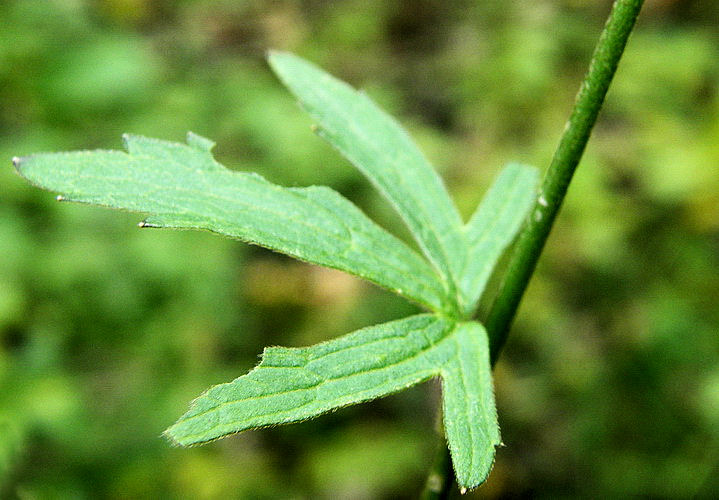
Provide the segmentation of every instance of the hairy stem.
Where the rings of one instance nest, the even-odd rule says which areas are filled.
[[[581,86],[568,122],[543,181],[538,198],[529,218],[512,251],[506,273],[491,308],[483,322],[490,336],[491,362],[495,363],[506,340],[510,326],[564,198],[571,179],[583,153],[626,44],[644,0],[616,0],[596,47],[587,73]],[[449,479],[442,482],[443,490],[431,492],[435,496],[428,496],[425,489],[425,498],[444,498],[452,483]],[[437,457],[434,463],[443,464],[443,458]],[[447,449],[443,448],[441,453],[448,455]]]

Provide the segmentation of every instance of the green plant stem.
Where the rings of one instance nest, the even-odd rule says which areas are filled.
[[[568,122],[542,183],[537,201],[525,226],[510,256],[506,274],[486,318],[482,318],[490,337],[490,350],[491,360],[494,365],[506,340],[510,326],[562,203],[575,170],[581,158],[626,44],[644,0],[616,0],[596,47],[587,73],[581,86]],[[453,482],[446,479],[441,482],[443,489],[428,493],[429,481],[422,498],[445,498]],[[431,474],[436,474],[436,469],[447,460],[448,451],[444,447],[441,452],[446,458],[437,457]]]
[[[564,198],[571,179],[583,153],[626,44],[644,0],[616,0],[596,47],[587,73],[578,93],[573,110],[541,186],[540,193],[529,220],[521,233],[510,257],[506,274],[484,324],[490,334],[491,360],[496,360],[506,340],[509,328]]]

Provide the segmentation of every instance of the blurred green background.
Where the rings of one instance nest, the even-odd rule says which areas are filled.
[[[388,398],[342,410],[305,423],[252,432],[188,450],[170,447],[160,435],[203,389],[247,372],[265,345],[301,346],[414,312],[413,305],[344,274],[302,264],[264,250],[204,233],[138,229],[139,215],[55,202],[52,194],[32,188],[14,173],[9,158],[41,151],[120,147],[123,131],[180,141],[188,129],[217,140],[216,157],[231,168],[257,171],[280,185],[328,184],[347,196],[383,225],[406,239],[408,234],[390,208],[347,163],[310,131],[310,122],[268,70],[263,58],[268,47],[294,51],[366,91],[406,125],[442,174],[466,217],[503,163],[516,160],[546,168],[611,2],[568,0],[509,1],[375,0],[180,1],[158,0],[4,0],[0,10],[0,184],[0,498],[68,498],[414,498],[420,490],[434,450],[438,384],[429,383]],[[470,496],[479,497],[719,497],[719,92],[719,2],[648,0],[581,166],[496,371],[496,389],[504,443],[488,483]]]

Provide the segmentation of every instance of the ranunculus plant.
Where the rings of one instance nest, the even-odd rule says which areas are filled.
[[[297,56],[273,51],[268,58],[271,67],[317,124],[315,131],[360,170],[401,215],[420,249],[419,253],[369,219],[358,207],[328,187],[285,188],[271,183],[256,174],[228,170],[212,157],[213,142],[190,132],[184,144],[126,134],[124,138],[125,151],[104,150],[41,154],[12,159],[19,173],[34,185],[60,193],[57,199],[94,204],[146,213],[141,227],[204,229],[280,252],[307,262],[341,270],[372,282],[422,306],[427,312],[369,327],[305,348],[267,347],[258,366],[235,380],[212,387],[193,401],[188,411],[164,433],[174,443],[184,446],[203,443],[246,430],[304,420],[341,407],[381,397],[434,377],[441,377],[443,425],[457,483],[462,490],[475,488],[488,478],[500,438],[490,371],[588,138],[642,2],[637,0],[616,1],[566,130],[542,184],[535,168],[511,162],[503,169],[470,220],[464,222],[438,175],[401,126],[364,95]],[[477,318],[477,306],[501,256],[519,236],[487,318]],[[440,455],[425,492],[428,497],[441,495],[449,486]]]

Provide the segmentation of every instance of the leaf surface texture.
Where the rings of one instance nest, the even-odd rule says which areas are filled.
[[[466,298],[465,315],[471,315],[476,306],[499,259],[505,250],[514,240],[536,199],[539,176],[536,168],[514,163],[506,166],[501,172],[481,201],[480,205],[465,227],[467,246],[467,258],[461,276],[460,286],[463,294]]]
[[[454,289],[465,248],[463,241],[461,219],[441,179],[402,127],[364,94],[328,74],[314,65],[294,55],[281,52],[272,52],[269,58],[270,64],[284,84],[292,91],[309,114],[318,124],[317,133],[329,142],[367,177],[390,202],[402,217],[425,254],[442,273],[450,289]]]
[[[63,199],[149,213],[146,226],[205,229],[275,250],[305,261],[348,272],[387,288],[434,310],[444,310],[451,304],[434,270],[412,249],[367,218],[358,208],[336,192],[326,187],[286,188],[273,184],[256,174],[231,171],[216,162],[210,151],[213,142],[190,133],[187,145],[130,135],[124,136],[127,152],[103,150],[39,154],[14,160],[19,173],[38,186],[61,193]]]
[[[473,489],[487,479],[500,438],[492,385],[487,332],[479,322],[459,320],[471,318],[501,255],[516,237],[537,197],[538,170],[516,163],[504,168],[467,224],[463,223],[439,176],[401,126],[367,97],[313,65],[291,54],[271,53],[270,65],[318,124],[318,132],[365,175],[391,203],[408,226],[426,259],[366,217],[355,205],[328,187],[284,188],[255,174],[231,171],[214,160],[211,140],[190,133],[183,144],[130,135],[124,136],[126,152],[105,150],[39,154],[13,160],[19,173],[36,185],[60,193],[63,199],[147,213],[144,226],[205,229],[278,251],[311,263],[341,270],[381,285],[434,311],[363,329],[317,345],[301,348],[267,347],[258,366],[234,381],[213,387],[196,399],[187,413],[165,433],[178,445],[195,445],[248,429],[304,420],[338,408],[387,395],[436,376],[442,378],[444,427],[459,485]]]
[[[244,430],[304,420],[341,407],[384,396],[436,376],[442,376],[444,417],[448,440],[458,478],[463,487],[471,488],[481,484],[491,468],[499,439],[486,332],[478,322],[458,323],[433,315],[418,315],[357,331],[327,342],[304,348],[265,348],[260,364],[247,374],[229,383],[214,386],[192,403],[190,410],[165,432],[177,444],[190,445],[209,441]]]

